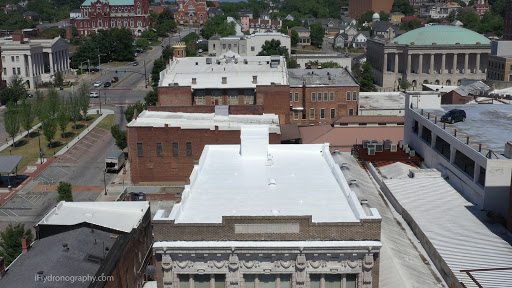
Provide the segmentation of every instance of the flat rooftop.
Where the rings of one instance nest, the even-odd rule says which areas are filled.
[[[112,233],[105,232],[97,229],[92,234],[90,228],[82,228],[84,227],[64,232],[41,239],[34,242],[28,252],[19,256],[9,267],[7,272],[0,281],[0,287],[88,287],[92,282],[92,277],[98,272],[105,257],[108,257],[112,249],[105,251],[106,247],[112,248],[118,237],[111,237]],[[37,282],[38,271],[43,271],[44,276],[71,277],[81,276],[86,281],[80,281],[76,279],[74,283],[67,281]],[[69,250],[65,251],[62,244],[67,242]],[[84,277],[91,276],[90,280]]]
[[[223,54],[218,57],[197,57],[175,58],[160,75],[161,75],[159,86],[171,86],[175,83],[181,86],[191,86],[192,89],[206,89],[247,88],[256,88],[257,85],[270,85],[273,83],[283,85],[287,85],[288,81],[285,57],[279,56],[280,61],[275,68],[271,67],[271,56],[241,56],[233,52]],[[255,76],[257,81],[253,81]],[[195,83],[192,82],[194,77]]]
[[[375,109],[392,110],[396,110],[400,109],[405,110],[405,95],[401,92],[359,92],[359,109],[368,109],[370,110]]]
[[[291,87],[302,87],[304,83],[309,87],[314,86],[348,86],[350,87],[359,86],[358,84],[351,74],[344,68],[330,68],[326,69],[288,69],[289,81]]]
[[[242,145],[207,145],[190,178],[190,185],[186,186],[182,196],[182,202],[174,206],[169,218],[177,223],[222,223],[222,216],[312,216],[312,222],[357,222],[361,219],[380,219],[378,212],[373,208],[370,217],[363,211],[359,201],[348,185],[339,168],[330,155],[328,144],[290,145],[268,145],[268,130],[258,127],[245,127],[242,131]]]
[[[512,141],[512,105],[500,104],[468,104],[464,105],[442,105],[440,110],[424,110],[424,116],[427,117],[425,113],[430,113],[431,121],[434,121],[434,114],[438,118],[438,126],[443,127],[443,123],[439,122],[440,117],[450,110],[455,109],[460,109],[465,110],[467,116],[466,121],[453,124],[446,124],[446,130],[448,134],[455,135],[453,130],[457,130],[457,138],[466,144],[466,137],[470,138],[470,146],[478,152],[479,144],[482,144],[482,153],[486,155],[490,149],[497,154],[503,154],[505,145],[507,141]],[[416,110],[419,114],[422,111]]]
[[[512,246],[503,238],[510,237],[502,225],[490,223],[485,213],[469,202],[439,175],[425,176],[412,178],[397,175],[396,169],[383,169],[387,167],[379,169],[382,176],[388,178],[383,181],[400,207],[407,212],[427,239],[422,241],[424,246],[427,240],[442,259],[438,259],[437,265],[443,265],[440,261],[445,262],[458,280],[468,287],[486,287],[495,288],[512,287],[512,271],[491,270],[499,268],[512,268]],[[475,272],[473,276],[483,286],[478,286],[463,270],[474,270],[477,269],[492,269],[488,271]]]
[[[214,113],[190,113],[172,112],[150,111],[145,110],[135,119],[130,122],[126,127],[165,127],[166,124],[169,127],[178,127],[182,129],[204,129],[215,130],[217,126],[219,130],[241,130],[241,125],[266,125],[270,127],[268,132],[280,134],[279,117],[275,114],[251,115],[229,115],[225,116],[217,115]]]
[[[37,225],[73,225],[85,222],[129,233],[132,229],[137,227],[141,221],[149,206],[149,202],[143,201],[135,201],[131,202],[127,201],[115,202],[68,202],[60,201]]]

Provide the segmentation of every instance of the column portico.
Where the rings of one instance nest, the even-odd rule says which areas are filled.
[[[383,72],[387,72],[387,56],[388,56],[386,52],[384,53],[383,68]]]
[[[407,63],[407,74],[410,74],[411,72],[411,61],[412,55],[410,54],[408,54]]]
[[[431,55],[430,60],[430,72],[429,72],[430,74],[434,74],[434,55],[436,54],[429,54]]]
[[[423,54],[419,54],[419,61],[418,74],[422,74],[423,72]]]
[[[452,74],[456,74],[457,72],[456,73],[457,67],[457,53],[454,53],[453,59]]]
[[[441,73],[442,74],[446,73],[445,72],[446,64],[446,55],[444,52],[442,55]]]
[[[398,57],[398,53],[395,52],[395,58],[394,69],[394,73],[397,74],[398,72],[398,59],[399,61]]]
[[[469,73],[468,69],[469,70],[468,68],[469,58],[469,53],[465,53],[464,71],[464,74],[468,74]]]
[[[477,53],[476,56],[476,69],[475,73],[480,73],[480,53]]]
[[[48,53],[49,55],[49,61],[50,69],[50,73],[53,74],[55,73],[54,69],[54,65],[53,52]]]

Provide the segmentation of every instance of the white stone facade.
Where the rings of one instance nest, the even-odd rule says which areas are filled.
[[[59,37],[52,39],[30,40],[24,41],[0,40],[3,71],[2,79],[8,82],[13,75],[17,75],[21,77],[26,84],[26,88],[30,89],[34,89],[43,82],[49,82],[54,80],[54,74],[60,70],[64,75],[70,73],[69,46],[69,42]]]
[[[213,56],[218,56],[229,51],[239,54],[241,56],[257,56],[265,42],[273,39],[281,41],[281,46],[285,46],[290,56],[291,50],[291,41],[289,36],[279,33],[258,33],[241,37],[235,36],[223,37],[219,39],[210,39],[208,42],[209,54]]]

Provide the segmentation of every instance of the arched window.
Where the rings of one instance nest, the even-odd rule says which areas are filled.
[[[112,12],[115,12],[116,10],[116,8],[112,8]]]
[[[128,20],[126,19],[124,19],[124,27],[128,27]]]
[[[449,80],[447,80],[446,83],[447,86],[450,86],[451,85],[451,81]]]
[[[121,21],[119,18],[117,22],[117,27],[121,28]]]
[[[134,27],[134,20],[132,19],[130,19],[130,27]]]
[[[135,8],[131,7],[131,12],[134,12],[134,9]]]
[[[139,20],[138,20],[137,24],[138,22],[138,27],[141,27],[142,26],[142,22],[143,21]]]
[[[102,22],[101,18],[99,19],[98,20],[98,27],[102,27]]]
[[[201,24],[204,20],[204,17],[202,13],[200,16],[200,18]]]
[[[111,19],[111,27],[115,27],[115,20],[113,19]]]
[[[137,9],[137,14],[140,15],[141,13],[141,9],[140,4],[139,2]]]
[[[84,11],[85,13],[85,17],[88,17],[88,11],[86,8]]]

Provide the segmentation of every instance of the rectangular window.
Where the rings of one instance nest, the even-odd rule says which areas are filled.
[[[255,51],[255,47],[253,46],[251,46],[251,51]]]
[[[302,120],[306,120],[307,118],[306,112],[304,110],[302,113]]]
[[[320,288],[321,276],[320,274],[310,274],[310,288]]]
[[[226,49],[226,44],[223,44],[223,49]]]
[[[347,91],[346,94],[346,100],[348,101],[352,100],[351,99],[350,91]]]
[[[434,146],[435,150],[445,157],[445,158],[449,160],[450,158],[450,148],[451,150],[450,144],[443,139],[441,137],[437,136],[435,141],[435,145]]]
[[[17,74],[20,75],[21,73],[20,67],[18,67],[17,70]]]
[[[316,92],[312,92],[311,95],[311,100],[312,102],[316,102]]]
[[[244,104],[249,105],[255,104],[254,103],[254,96],[252,95],[245,95],[244,98]]]
[[[344,288],[356,288],[357,286],[357,275],[355,274],[347,274],[346,277],[346,287]]]
[[[245,288],[255,288],[255,275],[249,274],[244,274],[243,276],[245,284]],[[181,286],[180,288],[182,288]]]
[[[205,105],[206,103],[206,98],[203,94],[202,96],[196,96],[194,97],[195,101],[195,104],[198,105]]]
[[[192,155],[192,143],[190,142],[186,142],[186,152],[188,157],[191,157]]]
[[[330,101],[334,101],[334,92],[330,92]]]
[[[208,274],[197,274],[195,275],[194,276],[194,288],[209,288],[210,286],[210,275]]]
[[[321,108],[320,113],[321,111],[320,117],[321,119],[325,119],[325,109],[323,108]]]
[[[137,143],[137,150],[138,156],[143,156],[143,143]]]
[[[335,108],[331,108],[330,113],[330,118],[332,119],[336,117],[336,112]]]
[[[173,157],[178,157],[179,155],[179,146],[178,142],[173,142]]]
[[[299,118],[299,112],[298,111],[294,111],[294,120],[298,120]]]
[[[291,282],[291,275],[289,274],[281,274],[280,277],[280,287],[277,288],[290,288],[292,287]]]
[[[294,93],[290,92],[290,102],[294,101],[293,100],[293,94]]]
[[[15,75],[16,75],[16,68],[12,68],[12,74]]]
[[[349,110],[349,116],[353,116],[354,114],[354,110],[355,109],[351,108]]]
[[[353,91],[352,94],[352,99],[353,101],[357,101],[357,91]]]
[[[326,102],[328,101],[328,92],[324,92],[324,96],[323,101]]]
[[[11,62],[15,62],[15,60],[14,56],[11,56]]]
[[[317,95],[317,101],[320,102],[322,101],[322,92],[318,92]]]
[[[190,286],[190,276],[187,274],[180,274],[178,275],[179,281],[179,287],[182,288],[189,288]]]
[[[156,143],[156,148],[157,156],[162,156],[162,143]]]
[[[342,274],[325,274],[325,288],[344,288],[342,287],[341,286],[342,283],[341,278]]]
[[[216,274],[214,275],[215,281],[215,288],[225,288],[225,278],[226,278],[224,274]]]
[[[315,119],[315,109],[314,108],[310,108],[310,119]]]
[[[295,92],[295,102],[299,102],[299,93],[297,92]]]
[[[3,68],[3,74],[6,75],[7,75],[7,71],[6,68]]]
[[[16,62],[19,62],[19,56],[16,56]]]
[[[238,95],[234,96],[228,96],[228,104],[231,105],[237,105],[238,103]]]

